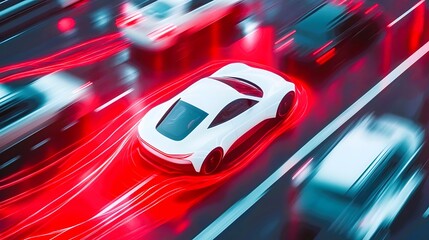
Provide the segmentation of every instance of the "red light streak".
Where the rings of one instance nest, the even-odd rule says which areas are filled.
[[[349,11],[351,12],[356,10],[363,6],[364,2],[359,2],[357,3],[350,8]]]
[[[281,45],[281,46],[276,49],[277,52],[281,51],[291,44],[293,43],[294,39],[295,38],[293,38],[289,40]]]
[[[332,40],[328,42],[320,48],[315,51],[314,51],[312,55],[314,56],[320,53],[321,52],[331,44],[333,43],[333,40]]]
[[[120,39],[120,34],[112,34],[82,43],[49,56],[12,65],[0,68],[0,74],[4,76],[0,80],[0,82],[7,82],[28,77],[44,75],[57,71],[65,70],[82,66],[89,65],[111,56],[124,50],[130,45],[130,44]]]
[[[320,65],[324,64],[325,63],[331,59],[331,58],[335,56],[336,52],[335,48],[333,48],[327,52],[317,59],[316,58],[316,62]]]
[[[374,4],[372,7],[368,8],[365,12],[365,14],[368,14],[374,10],[379,6],[378,4]]]
[[[278,44],[291,36],[296,33],[296,30],[294,30],[285,35],[281,38],[274,43],[277,44]]]
[[[8,178],[0,179],[0,194],[15,189],[15,195],[0,202],[1,219],[14,222],[0,233],[0,238],[17,237],[51,238],[56,237],[64,239],[87,237],[92,238],[108,237],[113,238],[126,236],[130,234],[139,237],[165,222],[183,215],[194,205],[224,183],[227,179],[241,171],[257,156],[261,154],[277,137],[298,123],[308,111],[308,98],[306,88],[290,77],[284,77],[296,83],[297,100],[290,115],[284,120],[274,122],[269,131],[264,131],[262,137],[257,136],[249,150],[240,153],[237,158],[241,161],[232,161],[220,172],[211,176],[180,175],[157,171],[146,164],[139,155],[137,149],[136,127],[142,116],[152,107],[168,99],[202,77],[208,75],[229,62],[224,61],[204,67],[186,77],[168,82],[128,108],[121,115],[117,116],[104,128],[78,142],[74,151],[62,157],[54,156],[38,165],[31,167]],[[53,168],[57,172],[42,184],[27,189],[24,185],[39,178],[46,179],[44,174]],[[284,76],[276,70],[267,69]],[[128,230],[131,225],[133,231]],[[180,200],[185,197],[187,201]]]

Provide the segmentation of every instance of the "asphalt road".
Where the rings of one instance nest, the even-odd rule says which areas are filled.
[[[247,162],[222,181],[192,178],[193,182],[185,182],[190,190],[194,184],[204,190],[190,191],[176,201],[159,203],[154,212],[138,214],[136,209],[148,206],[155,201],[146,200],[132,206],[130,213],[124,208],[116,209],[116,214],[122,211],[130,216],[133,228],[140,231],[125,231],[131,226],[124,220],[118,221],[126,226],[118,231],[114,225],[105,225],[104,230],[115,229],[115,234],[121,233],[125,237],[137,239],[143,235],[145,239],[189,239],[198,235],[220,217],[228,216],[231,206],[240,207],[244,198],[269,177],[314,137],[385,77],[429,40],[429,28],[428,11],[423,16],[413,11],[385,32],[370,48],[335,71],[315,86],[308,86],[309,102],[305,117],[291,129],[286,129],[270,145],[251,156],[239,155],[237,159]],[[104,101],[132,87],[140,91],[110,109],[125,114],[113,124],[101,127],[104,136],[98,138],[112,139],[108,148],[112,152],[120,145],[117,139],[127,139],[128,130],[137,122],[141,112],[127,109],[130,104],[134,104],[143,97],[141,108],[168,96],[170,91],[176,91],[180,88],[176,80],[195,68],[213,60],[232,59],[250,60],[274,66],[278,65],[276,56],[271,54],[276,47],[269,43],[279,37],[274,28],[266,26],[244,39],[231,41],[216,52],[203,48],[197,53],[186,54],[187,46],[181,46],[177,54],[176,49],[159,55],[144,55],[146,61],[157,56],[164,60],[159,70],[149,71],[152,62],[131,61],[124,66],[132,66],[139,75],[139,79],[134,82],[122,84],[105,94]],[[167,183],[168,177],[152,179],[153,170],[127,174],[130,154],[114,160],[109,170],[101,171],[104,175],[87,188],[77,191],[79,196],[68,203],[68,197],[60,200],[69,205],[48,217],[52,218],[21,232],[23,236],[52,231],[57,227],[65,227],[76,222],[62,220],[73,216],[80,221],[90,218],[91,214],[101,210],[111,200],[131,191],[143,193],[151,186],[157,189],[164,189],[162,183]],[[60,35],[56,27],[58,19],[71,16],[84,24],[95,11],[105,8],[113,16],[118,7],[112,0],[108,7],[103,1],[93,1],[88,5],[68,10],[43,22],[0,44],[0,67],[51,54],[84,41],[115,31],[112,21],[102,30],[94,31],[93,26],[81,25],[84,30]],[[289,171],[283,175],[242,215],[232,222],[224,221],[226,228],[213,228],[221,239],[293,239],[288,233],[290,182],[291,174],[309,157],[323,147],[323,143],[304,157]],[[346,125],[352,121],[372,112],[376,114],[393,113],[419,122],[429,131],[428,111],[429,87],[429,55],[425,55],[388,86],[378,85],[380,93],[344,124],[336,126],[333,138]],[[104,153],[106,158],[99,157],[84,169],[68,168],[69,172],[56,169],[37,176],[35,184],[21,183],[15,186],[2,188],[1,221],[8,231],[29,215],[22,213],[29,209],[34,211],[75,184],[75,180],[94,172],[108,160],[111,153]],[[428,182],[426,182],[422,194],[401,218],[401,224],[395,228],[391,235],[392,239],[426,239],[428,220],[423,215],[429,206]],[[89,66],[72,70],[81,76],[100,79],[99,93],[104,95],[104,83],[114,83],[121,75],[104,76],[109,69],[119,72],[124,63],[112,65],[110,60],[94,66]],[[66,141],[59,147],[23,157],[22,161],[33,158],[37,154],[40,162],[80,137],[92,137],[96,120],[107,124],[114,114],[106,114],[89,116],[82,131],[73,133],[73,141]],[[386,23],[391,22],[412,7],[417,1],[371,1],[380,4],[386,16]],[[38,188],[53,178],[59,181],[58,187],[50,185],[40,193],[28,196],[22,201],[7,203],[15,194]],[[195,63],[184,64],[178,69],[164,73],[170,66],[169,58],[169,56],[180,56],[179,64],[194,57],[199,60]],[[266,11],[265,22],[285,23],[276,27],[279,33],[290,21],[280,20],[281,14]],[[79,153],[64,153],[68,158],[60,163],[65,165],[90,148],[86,147]],[[38,142],[33,142],[17,146],[10,155],[19,154]],[[60,134],[54,136],[48,128],[40,138],[65,138]],[[96,148],[96,144],[109,145],[100,141],[90,140],[86,143]],[[138,185],[145,180],[156,181],[156,185]],[[424,150],[419,157],[424,162],[429,157]],[[77,228],[76,232],[70,231],[71,235],[94,226]],[[165,89],[155,96],[147,96],[160,88]],[[133,143],[130,139],[124,144],[133,150]],[[202,42],[206,40],[203,33],[201,38],[194,40]],[[100,201],[88,201],[97,197]],[[120,129],[118,133],[113,133],[116,128]],[[140,186],[137,190],[131,186]],[[118,124],[126,121],[126,125]],[[259,145],[258,139],[253,140]]]

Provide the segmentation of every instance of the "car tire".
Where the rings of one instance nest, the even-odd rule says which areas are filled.
[[[290,112],[293,106],[295,98],[295,92],[288,92],[282,99],[279,104],[277,111],[277,118],[285,118]]]
[[[219,148],[216,148],[209,153],[204,160],[200,173],[204,175],[208,175],[213,173],[216,172],[221,164],[223,157],[223,152],[222,148],[218,147]]]

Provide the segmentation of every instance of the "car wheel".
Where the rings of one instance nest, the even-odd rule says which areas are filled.
[[[204,160],[200,173],[206,175],[211,174],[215,172],[219,167],[221,164],[223,156],[223,150],[220,148],[216,148],[210,152]]]
[[[292,109],[295,97],[295,93],[293,92],[289,92],[284,96],[279,105],[277,111],[277,118],[282,118],[286,117],[291,110]]]

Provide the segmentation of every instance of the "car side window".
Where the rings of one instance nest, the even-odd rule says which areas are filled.
[[[190,3],[188,10],[188,12],[190,12],[203,6],[213,1],[214,0],[192,0]]]
[[[232,119],[245,111],[249,109],[257,103],[259,102],[254,100],[248,99],[238,99],[234,101],[225,106],[214,119],[212,123],[210,124],[209,128],[216,126]]]

